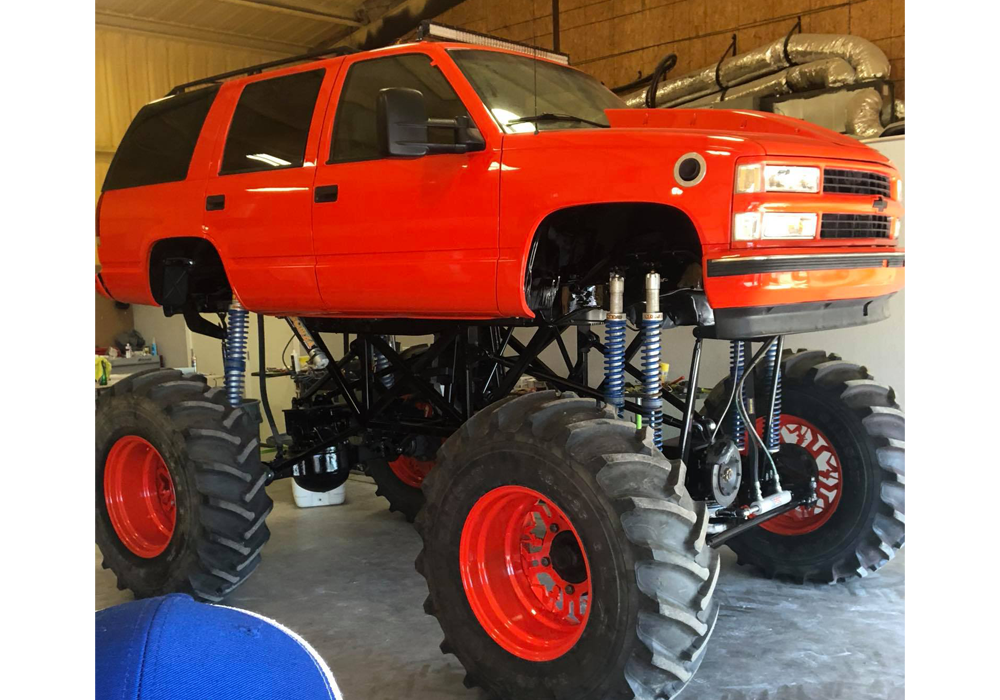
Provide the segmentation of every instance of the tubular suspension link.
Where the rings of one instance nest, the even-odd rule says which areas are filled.
[[[643,314],[641,326],[642,342],[642,376],[643,380],[642,413],[653,433],[653,440],[657,449],[662,449],[662,376],[660,368],[661,348],[661,329],[664,315],[659,311],[660,276],[655,272],[649,272],[646,277],[646,309]]]
[[[614,408],[616,415],[620,418],[624,417],[624,385],[626,316],[624,312],[624,277],[612,272],[609,283],[610,299],[609,311],[606,316],[605,331],[605,386],[604,393],[606,403]]]
[[[227,396],[230,405],[235,407],[240,405],[244,399],[245,375],[249,326],[249,313],[235,297],[229,308],[228,313],[224,371]]]
[[[744,341],[735,340],[731,342],[730,353],[730,372],[733,386],[738,386],[744,372],[746,359]],[[731,410],[729,414],[730,426],[730,435],[740,451],[746,449],[746,442],[745,427],[739,410]],[[734,397],[734,400],[745,404],[745,391],[738,396]]]
[[[295,335],[305,349],[308,355],[310,363],[314,369],[324,369],[328,366],[330,361],[327,355],[313,337],[311,333],[302,320],[297,317],[287,317],[286,320]]]
[[[769,424],[766,430],[765,443],[769,452],[774,453],[779,452],[781,440],[780,428],[782,387],[781,364],[781,343],[779,339],[770,344],[765,359],[767,370],[767,380],[766,385],[772,392],[769,408]]]

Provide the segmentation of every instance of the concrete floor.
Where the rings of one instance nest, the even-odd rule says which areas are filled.
[[[373,485],[352,479],[347,486],[348,504],[301,511],[294,506],[288,482],[275,483],[268,489],[276,505],[268,521],[272,536],[259,571],[226,602],[274,618],[305,637],[328,662],[347,700],[446,700],[479,700],[483,693],[462,686],[464,672],[456,659],[437,650],[442,636],[436,621],[422,612],[426,586],[412,566],[420,545],[416,532],[397,514],[390,514],[383,499],[375,497]],[[723,568],[716,597],[723,607],[701,669],[682,696],[683,700],[766,700],[897,699],[904,697],[904,557],[902,553],[876,575],[839,586],[789,584],[766,580],[737,565],[730,550],[722,548]],[[100,568],[100,552],[96,555],[96,609],[131,600],[131,593],[118,591],[112,574]]]

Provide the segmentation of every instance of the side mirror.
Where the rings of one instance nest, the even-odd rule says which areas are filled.
[[[485,149],[485,143],[468,117],[428,120],[424,96],[420,91],[408,88],[385,88],[379,92],[376,105],[376,119],[380,150],[384,155],[417,157],[433,153],[464,153]],[[456,144],[439,144],[429,142],[428,127],[453,129],[456,133]]]

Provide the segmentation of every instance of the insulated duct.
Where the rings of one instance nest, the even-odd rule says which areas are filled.
[[[805,80],[813,85],[818,81],[834,86],[834,81],[845,79],[844,63],[829,59],[839,59],[850,67],[854,74],[852,83],[887,78],[889,74],[889,62],[884,53],[870,41],[855,36],[826,34],[796,34],[775,40],[761,47],[674,79],[663,82],[656,91],[655,102],[656,107],[674,107],[723,92],[722,99],[728,98],[735,87],[783,72],[790,68],[823,61],[823,67],[816,67],[816,71],[797,76],[794,80]],[[640,89],[623,96],[629,107],[644,108],[645,89]],[[786,74],[784,81],[777,79],[778,86],[790,80]],[[834,72],[824,77],[823,70]]]
[[[878,91],[872,88],[859,89],[850,97],[847,107],[847,133],[862,138],[873,138],[879,136],[884,129],[880,119],[883,102],[882,98]]]
[[[775,96],[818,89],[833,88],[853,84],[856,80],[856,72],[846,60],[839,58],[828,58],[788,68],[771,75],[727,89],[724,93],[721,91],[684,103],[684,107],[697,107],[737,98]]]

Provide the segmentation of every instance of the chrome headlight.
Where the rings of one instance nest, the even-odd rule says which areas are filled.
[[[757,164],[738,165],[736,176],[736,193],[773,192],[791,192],[816,193],[820,192],[821,174],[820,168],[809,166],[771,165]]]
[[[744,241],[784,239],[811,239],[815,238],[819,216],[815,213],[761,212],[745,212],[736,214],[734,218],[733,235],[733,241]]]

